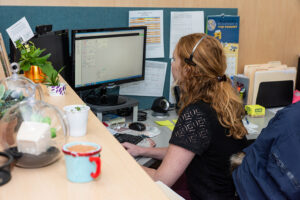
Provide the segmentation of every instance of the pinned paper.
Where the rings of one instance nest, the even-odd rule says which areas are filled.
[[[124,84],[120,85],[119,95],[126,95],[145,96],[155,96],[159,97],[163,95],[163,91],[164,87],[167,64],[166,62],[148,61],[146,61],[145,65],[145,80],[141,81]]]
[[[164,54],[163,23],[163,10],[140,10],[136,11],[129,11],[129,26],[133,27],[138,26],[147,26],[146,57],[147,58],[164,58]]]
[[[24,16],[23,18],[22,18],[14,24],[8,28],[6,30],[9,36],[13,42],[16,47],[16,41],[18,40],[22,43],[26,42],[34,36],[34,34],[28,22]]]
[[[169,57],[171,58],[173,57],[173,53],[177,43],[181,37],[189,34],[196,33],[204,33],[204,11],[187,11],[183,12],[182,11],[178,12],[171,12],[170,33],[170,50]]]

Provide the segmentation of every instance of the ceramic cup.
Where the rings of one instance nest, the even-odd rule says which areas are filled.
[[[65,156],[66,167],[67,173],[67,177],[69,181],[79,183],[89,182],[95,179],[100,175],[101,171],[101,161],[100,156],[101,146],[97,144],[89,142],[72,142],[64,145],[62,151],[64,152]]]
[[[70,136],[75,137],[83,136],[86,135],[86,131],[88,118],[88,112],[90,109],[90,107],[85,105],[71,105],[63,107],[65,112],[66,112],[67,118],[69,122],[70,128]]]

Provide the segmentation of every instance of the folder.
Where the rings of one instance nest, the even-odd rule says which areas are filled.
[[[265,71],[282,70],[287,69],[287,67],[286,65],[282,65],[279,61],[275,62],[271,62],[267,64],[261,64],[249,65],[245,65],[244,70],[244,75],[248,77],[249,79],[249,84],[248,93],[247,104],[255,104],[255,102],[253,102],[253,94],[254,94],[253,90],[255,73],[259,71]]]

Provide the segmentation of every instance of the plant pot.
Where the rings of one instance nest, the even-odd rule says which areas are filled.
[[[66,84],[62,83],[59,84],[61,85],[55,86],[47,86],[48,90],[50,96],[61,96],[65,95],[66,91]]]
[[[85,105],[70,105],[64,107],[64,111],[66,112],[67,118],[69,122],[70,128],[70,136],[77,137],[86,135],[86,131],[88,118],[88,112],[90,109],[90,107]]]
[[[30,79],[35,83],[42,83],[44,80],[46,75],[42,72],[41,68],[40,68],[37,66],[32,65],[30,68],[30,70],[24,72],[24,76]]]

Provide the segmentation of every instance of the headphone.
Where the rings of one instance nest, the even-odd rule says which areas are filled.
[[[185,58],[184,61],[189,65],[196,66],[196,64],[193,60],[193,56],[196,49],[201,42],[201,41],[207,37],[207,35],[205,35],[197,42],[192,51],[192,53],[191,53],[189,58]]]

